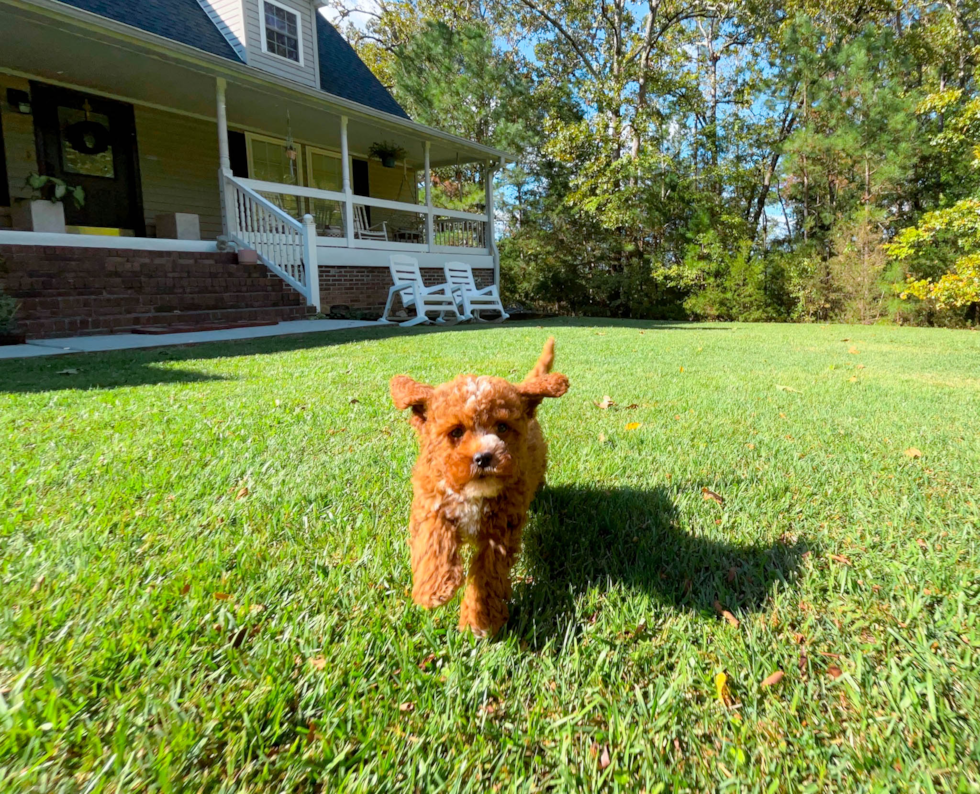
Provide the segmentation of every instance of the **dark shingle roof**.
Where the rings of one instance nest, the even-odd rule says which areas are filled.
[[[208,15],[196,0],[94,0],[61,0],[69,5],[199,49],[216,55],[240,62],[239,57]]]
[[[69,5],[199,49],[228,59],[242,61],[197,0],[61,0]],[[315,12],[321,90],[336,96],[407,119],[408,115],[398,104],[346,41],[329,22]]]
[[[317,35],[321,89],[332,94],[406,119],[410,118],[340,34],[320,13],[316,13]]]

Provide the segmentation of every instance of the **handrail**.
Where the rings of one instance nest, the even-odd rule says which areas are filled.
[[[229,189],[225,192],[226,203],[230,204],[229,223],[229,235],[238,245],[255,250],[263,263],[304,297],[308,303],[319,306],[319,275],[316,258],[316,230],[312,217],[308,215],[300,222],[229,172],[223,171],[220,175]]]
[[[251,188],[246,182],[250,182],[253,180],[244,180],[232,176],[226,178],[231,183],[248,195],[255,201],[264,206],[265,209],[275,215],[283,222],[294,227],[296,231],[302,232],[302,224],[297,220],[256,191]],[[273,183],[260,183],[263,184],[275,184]]]
[[[234,178],[237,183],[257,191],[333,201],[343,204],[348,199],[343,192],[250,179]],[[389,210],[425,214],[429,211],[425,204],[409,203],[358,195],[352,195],[352,203]],[[487,215],[432,206],[432,213],[437,216],[457,218],[462,220],[487,221]]]

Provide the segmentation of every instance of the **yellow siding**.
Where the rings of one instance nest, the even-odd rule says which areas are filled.
[[[136,105],[135,113],[144,209],[148,236],[155,236],[155,216],[160,213],[175,212],[197,213],[200,217],[202,239],[213,239],[222,232],[218,180],[217,128],[215,124]]]
[[[407,174],[400,163],[394,168],[385,168],[378,160],[368,159],[368,178],[371,197],[408,203],[416,203],[415,180],[415,174],[414,169],[409,168]]]
[[[8,88],[12,88],[29,91],[29,82],[25,79],[0,74],[0,109],[2,120],[10,193],[12,201],[20,197],[27,197],[30,191],[25,188],[24,183],[29,174],[37,171],[37,159],[32,116],[21,114],[13,110],[6,102],[6,93]],[[12,222],[9,212],[0,211],[0,228],[9,228]]]

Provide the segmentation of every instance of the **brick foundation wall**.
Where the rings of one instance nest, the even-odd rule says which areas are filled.
[[[334,306],[347,306],[354,312],[360,313],[367,317],[380,317],[385,305],[389,290],[393,283],[388,267],[319,266],[321,304],[326,314]],[[442,283],[446,280],[443,270],[438,268],[421,268],[426,286]],[[493,269],[479,268],[473,271],[477,286],[483,288],[493,283]],[[400,303],[396,298],[394,312],[403,309]]]
[[[240,322],[297,319],[310,314],[302,297],[278,277],[272,276],[263,264],[240,264],[236,253],[172,252],[64,247],[0,245],[0,288],[20,301],[16,322],[32,338],[124,331],[136,326],[177,324],[184,322]]]

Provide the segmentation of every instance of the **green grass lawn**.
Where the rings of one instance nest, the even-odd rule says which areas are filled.
[[[977,791],[980,783],[980,334],[962,331],[840,326],[688,325],[558,321],[446,332],[360,331],[252,342],[0,363],[0,790],[5,792],[194,791],[218,792],[331,791]],[[388,399],[388,378],[402,371],[435,383],[467,371],[518,378],[530,368],[549,332],[557,336],[557,365],[573,388],[539,412],[551,446],[549,484],[533,505],[509,623],[495,640],[477,640],[456,630],[457,602],[431,614],[411,605],[406,533],[415,436]],[[726,674],[730,692],[719,698],[717,674]]]

